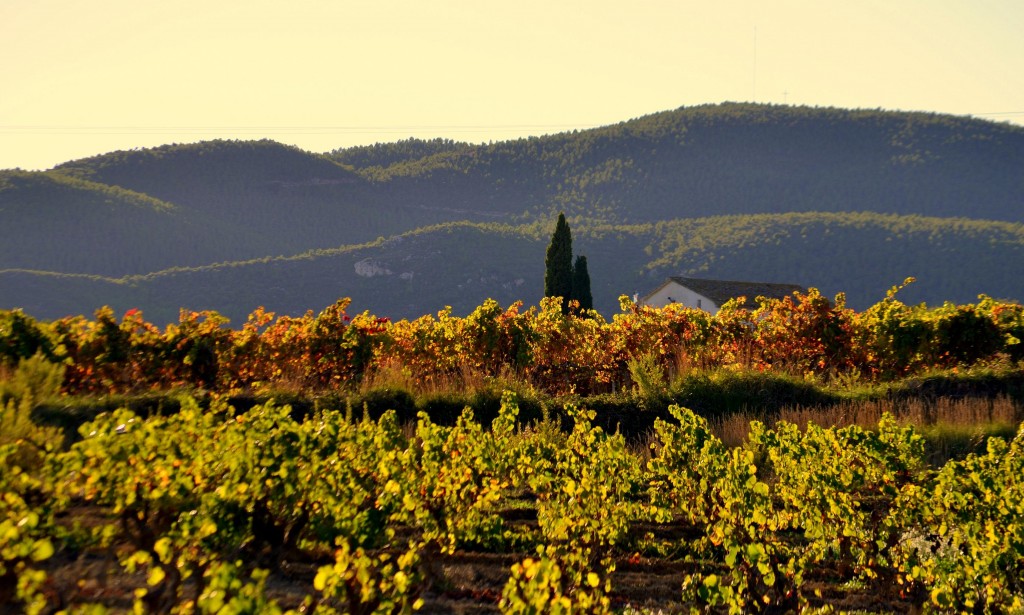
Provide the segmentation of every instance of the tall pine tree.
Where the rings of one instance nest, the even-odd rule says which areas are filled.
[[[565,218],[564,213],[560,213],[550,244],[547,249],[545,264],[546,268],[544,293],[546,297],[560,297],[564,298],[563,311],[567,311],[567,305],[572,293],[573,264],[572,259],[572,245],[571,232]]]
[[[591,286],[586,257],[581,255],[577,257],[573,268],[571,298],[578,301],[581,310],[589,310],[593,309],[593,299],[590,286]]]

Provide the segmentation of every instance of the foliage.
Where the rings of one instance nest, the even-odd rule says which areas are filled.
[[[511,399],[503,399],[501,413],[488,433],[476,422],[470,409],[466,408],[454,426],[447,428],[434,424],[425,413],[420,413],[416,428],[417,447],[403,452],[396,460],[395,473],[385,488],[385,502],[395,501],[393,517],[421,530],[424,541],[442,553],[453,553],[456,548],[468,544],[483,545],[500,540],[503,533],[502,520],[497,514],[497,505],[504,491],[509,488],[519,470],[513,465],[514,449],[509,441],[518,409]]]
[[[589,272],[586,257],[581,255],[573,262],[571,232],[565,218],[564,213],[560,213],[547,252],[545,263],[545,276],[544,297],[559,297],[563,299],[562,307],[563,313],[574,311],[586,313],[593,309],[593,299]]]
[[[970,455],[962,461],[951,461],[926,482],[910,486],[903,492],[900,506],[914,523],[915,532],[907,537],[900,564],[906,575],[906,584],[926,588],[932,606],[942,610],[959,609],[988,613],[1020,610],[1024,605],[1024,561],[1021,557],[1024,541],[1024,428],[1008,443],[1000,438],[989,438],[985,454]]]
[[[361,548],[352,549],[346,541],[336,550],[334,564],[321,567],[313,581],[313,586],[322,596],[316,612],[326,615],[341,613],[352,615],[408,615],[422,607],[423,602],[417,595],[422,585],[422,574],[418,567],[419,560],[418,545],[411,544],[407,550],[396,558],[386,552],[375,557],[368,554]]]
[[[55,548],[51,536],[49,515],[52,511],[49,506],[39,506],[33,503],[32,493],[41,489],[41,482],[27,473],[15,463],[13,456],[17,450],[14,444],[0,442],[0,528],[0,600],[7,605],[19,605],[28,613],[34,615],[43,611],[47,605],[42,591],[46,578],[45,572],[40,569],[40,563],[53,555]],[[0,423],[0,433],[5,433],[8,425]]]
[[[272,600],[266,594],[267,571],[258,569],[252,571],[247,580],[243,573],[243,567],[241,562],[230,563],[218,562],[211,565],[204,573],[204,583],[202,592],[195,601],[195,605],[200,613],[215,613],[219,615],[233,615],[254,614],[281,615],[284,611]]]
[[[577,257],[573,266],[572,288],[570,299],[578,302],[580,310],[585,311],[594,309],[593,298],[591,290],[591,283],[586,256],[581,255]]]
[[[646,409],[647,402],[663,397],[667,392],[667,382],[662,368],[654,354],[648,353],[636,358],[627,360],[627,365],[630,377],[634,385],[638,400],[641,408]]]
[[[53,340],[44,327],[34,319],[24,313],[20,310],[0,310],[0,369],[17,366],[20,360],[29,358],[38,354],[51,361],[55,359],[57,350]]]
[[[45,347],[54,359],[34,358],[33,379],[45,376],[43,367],[57,361],[63,366],[62,392],[73,394],[114,394],[185,387],[212,392],[282,391],[317,393],[356,389],[383,374],[393,374],[426,390],[442,390],[457,383],[516,381],[549,395],[605,393],[640,386],[644,395],[691,385],[690,376],[751,370],[785,378],[882,382],[939,369],[960,369],[1009,363],[1020,353],[1024,314],[1019,305],[982,296],[976,304],[910,307],[895,298],[896,288],[883,301],[860,313],[847,307],[842,293],[833,301],[812,289],[781,299],[761,299],[758,309],[746,309],[730,301],[715,315],[673,304],[660,309],[637,305],[622,297],[622,311],[609,322],[593,311],[565,312],[562,297],[550,297],[528,310],[516,302],[506,308],[489,299],[465,317],[454,316],[450,308],[412,320],[395,321],[366,312],[349,315],[350,299],[342,298],[316,315],[311,310],[300,317],[280,316],[259,308],[236,330],[217,312],[180,311],[178,322],[161,330],[133,308],[118,319],[111,308],[99,309],[92,320],[79,316],[39,323],[17,311],[0,313],[0,317],[18,325],[9,329],[13,358]],[[25,366],[0,387],[1,394],[29,375]]]
[[[538,547],[536,558],[529,557],[512,566],[511,575],[503,591],[500,606],[502,613],[510,615],[569,614],[573,613],[600,614],[612,612],[608,595],[611,591],[610,573],[614,570],[607,570],[604,576],[589,569],[588,559],[575,552],[549,547]]]
[[[563,310],[567,310],[569,301],[573,296],[573,276],[572,243],[571,232],[565,218],[564,213],[560,213],[546,253],[545,264],[544,297],[560,297],[564,299]]]
[[[30,399],[34,402],[43,402],[52,400],[60,395],[65,373],[65,368],[62,364],[49,361],[42,353],[38,352],[36,354],[18,361],[15,368],[4,375],[0,382],[0,401]]]
[[[371,167],[377,167],[386,168],[402,162],[416,160],[448,152],[454,152],[471,148],[470,144],[457,142],[449,139],[439,138],[428,140],[410,138],[391,143],[381,143],[365,146],[357,146],[334,150],[328,156],[339,163],[349,165],[358,169],[367,169]]]
[[[290,408],[267,403],[239,412],[219,401],[204,410],[188,399],[174,416],[139,417],[124,409],[102,415],[81,429],[82,439],[65,451],[47,448],[37,476],[13,464],[13,445],[0,445],[0,585],[1,597],[35,613],[54,607],[46,573],[54,553],[106,553],[143,584],[134,593],[136,612],[281,612],[285,608],[269,595],[269,579],[298,575],[313,593],[300,604],[321,613],[412,613],[435,593],[438,565],[457,551],[515,553],[498,606],[507,613],[577,612],[604,613],[619,607],[615,571],[635,565],[654,531],[664,534],[660,548],[681,575],[684,605],[737,613],[789,611],[820,605],[816,580],[826,575],[837,584],[858,584],[879,597],[899,595],[907,606],[1000,613],[1022,607],[1022,430],[1010,442],[990,438],[986,452],[927,471],[922,436],[886,416],[872,428],[751,424],[749,440],[730,450],[711,432],[707,420],[681,407],[671,407],[671,420],[656,419],[648,457],[637,456],[622,437],[594,425],[595,411],[567,406],[573,429],[564,433],[552,421],[517,426],[518,408],[514,396],[505,394],[495,422],[487,429],[468,410],[451,426],[438,425],[425,415],[404,433],[392,410],[376,420],[322,408],[297,421]],[[70,530],[54,521],[81,507],[97,512],[90,530]],[[503,515],[525,504],[537,521],[517,524]],[[317,560],[316,567],[285,567],[285,562]],[[90,607],[73,597],[69,610]]]
[[[19,361],[16,369],[5,379],[0,381],[0,447],[7,447],[6,459],[8,463],[32,474],[38,473],[46,453],[60,448],[63,442],[63,435],[58,428],[40,426],[32,419],[31,414],[37,402],[51,400],[59,395],[64,373],[63,366],[51,363],[44,358],[42,354],[37,353],[31,357]]]

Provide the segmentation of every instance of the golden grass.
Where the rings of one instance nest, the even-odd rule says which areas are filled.
[[[895,417],[899,423],[916,427],[926,436],[942,434],[946,437],[973,437],[980,438],[989,433],[1014,431],[1024,418],[1024,409],[1006,395],[990,398],[941,398],[933,400],[910,399],[902,400],[888,399],[844,402],[826,407],[811,408],[796,406],[783,408],[775,417],[751,413],[737,413],[711,422],[712,430],[728,446],[738,446],[746,440],[750,422],[755,419],[771,424],[781,421],[797,424],[804,429],[809,422],[825,427],[840,427],[855,425],[867,428],[875,427],[886,412]]]

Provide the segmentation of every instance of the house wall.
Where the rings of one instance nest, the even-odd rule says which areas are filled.
[[[656,291],[644,301],[645,304],[654,307],[663,307],[672,302],[681,303],[687,307],[702,309],[712,314],[717,313],[719,306],[706,297],[689,289],[675,282],[671,282]]]

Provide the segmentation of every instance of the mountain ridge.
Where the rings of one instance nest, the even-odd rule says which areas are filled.
[[[448,292],[453,304],[478,305],[489,291],[510,298],[501,285],[522,278],[521,299],[530,300],[532,270],[542,266],[543,254],[524,256],[545,241],[560,210],[580,234],[617,233],[630,256],[616,259],[611,243],[598,243],[605,257],[587,255],[595,285],[604,277],[626,295],[642,289],[654,276],[678,273],[799,283],[835,292],[846,289],[859,302],[910,276],[970,281],[970,288],[1014,299],[1024,292],[1008,282],[1006,271],[1021,270],[1018,226],[1024,219],[1024,127],[940,114],[728,103],[664,111],[593,129],[477,145],[443,139],[402,141],[313,153],[271,141],[212,141],[106,154],[68,162],[44,172],[0,171],[0,269],[6,270],[0,307],[43,304],[41,296],[69,306],[52,283],[61,277],[38,277],[31,271],[65,272],[121,280],[116,300],[149,302],[167,313],[200,303],[188,289],[169,290],[173,276],[186,277],[215,296],[234,292],[247,298],[218,300],[237,314],[245,301],[260,304],[259,293],[290,285],[261,279],[255,269],[287,268],[310,284],[287,292],[297,296],[283,307],[294,311],[307,292],[306,309],[316,309],[325,293],[347,294],[346,287],[376,295],[365,303],[380,312],[384,296],[396,300],[395,315],[431,312]],[[383,270],[420,275],[396,284],[409,291],[403,295],[321,267],[323,259],[295,255],[364,250],[368,259],[391,259],[387,241],[416,243],[422,239],[434,244],[401,257],[432,263],[437,275],[386,262]],[[925,282],[907,295],[930,303],[964,296],[954,286]],[[99,279],[74,278],[82,312],[89,312],[102,297]],[[457,283],[462,268],[482,271],[475,284]],[[471,255],[442,244],[467,240],[479,253]],[[863,254],[868,251],[900,256],[890,264]],[[487,225],[479,236],[451,224]],[[518,274],[488,245],[501,245]],[[892,248],[907,238],[916,249]],[[249,272],[235,281],[224,271]],[[638,233],[654,239],[639,245]],[[224,289],[210,287],[216,277]],[[418,286],[427,277],[434,286]]]

